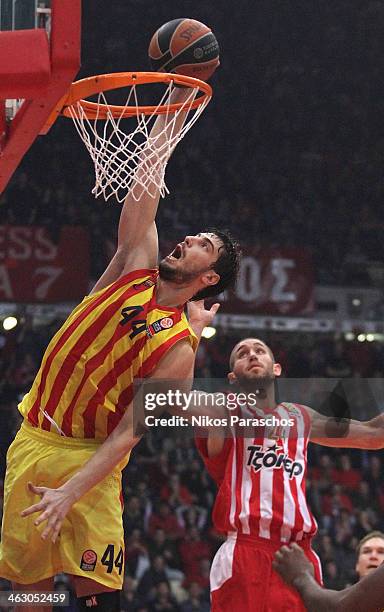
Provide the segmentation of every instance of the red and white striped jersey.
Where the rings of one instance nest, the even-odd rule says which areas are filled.
[[[215,528],[220,532],[250,534],[276,541],[290,542],[314,535],[317,529],[317,524],[307,505],[306,495],[307,448],[310,431],[310,417],[304,407],[297,404],[281,403],[272,411],[264,411],[264,417],[272,415],[285,420],[291,419],[292,425],[285,432],[259,427],[251,432],[257,437],[244,437],[237,435],[235,430],[231,430],[232,436],[225,439],[222,451],[212,459],[207,456],[207,439],[201,438],[196,439],[197,446],[209,473],[219,487],[213,511],[213,520]],[[249,417],[251,413],[248,408],[242,408],[242,415]],[[260,410],[257,415],[252,410],[252,415],[260,417]]]

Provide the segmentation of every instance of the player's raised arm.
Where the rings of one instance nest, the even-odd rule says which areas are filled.
[[[195,20],[181,18],[164,24],[152,37],[149,47],[149,56],[154,69],[159,72],[175,72],[175,82],[171,81],[164,97],[153,112],[145,110],[137,116],[137,132],[143,136],[144,142],[137,142],[129,137],[125,140],[127,155],[118,160],[118,170],[112,162],[113,179],[123,177],[123,184],[129,176],[129,190],[122,209],[119,226],[117,250],[109,266],[96,285],[93,291],[101,289],[116,280],[122,275],[136,269],[156,267],[158,258],[158,242],[155,221],[160,195],[160,190],[164,185],[164,172],[169,159],[176,145],[192,125],[210,99],[211,91],[209,87],[202,86],[202,81],[207,81],[219,65],[219,45],[209,26]],[[147,76],[143,83],[156,82]],[[158,115],[151,128],[149,127],[155,114]],[[107,157],[107,169],[109,174],[109,161]],[[181,80],[180,86],[174,84]],[[120,133],[118,139],[121,143]],[[133,154],[131,147],[133,142]]]
[[[158,238],[155,222],[160,196],[158,188],[153,196],[147,193],[140,185],[140,180],[150,171],[150,167],[156,164],[159,151],[163,152],[171,136],[175,136],[182,129],[187,113],[178,113],[175,120],[172,113],[158,116],[149,135],[147,145],[140,154],[133,186],[125,200],[121,212],[118,231],[118,242],[116,251],[108,267],[95,286],[93,292],[98,291],[116,280],[122,275],[136,269],[156,267],[158,262]],[[169,103],[183,103],[191,97],[191,89],[176,88],[171,92]],[[166,164],[173,150],[169,148],[167,159],[163,162]]]
[[[365,422],[347,418],[340,418],[324,416],[311,409],[307,408],[312,420],[311,433],[310,440],[321,445],[342,448],[357,448],[371,450],[384,448],[384,415],[380,415],[370,420]]]

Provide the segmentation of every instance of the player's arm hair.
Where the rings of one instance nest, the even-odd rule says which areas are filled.
[[[307,575],[298,577],[294,582],[293,586],[298,590],[306,606],[308,612],[362,612],[376,612],[383,609],[384,603],[384,565],[374,570],[356,584],[341,591],[335,591],[321,588],[317,583],[312,576]]]
[[[327,416],[322,415],[311,409],[307,408],[312,420],[310,439],[311,441],[321,445],[340,448],[355,448],[373,450],[384,448],[384,415],[380,415],[368,421],[360,421],[352,419]]]

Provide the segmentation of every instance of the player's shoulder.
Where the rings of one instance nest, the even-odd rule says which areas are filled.
[[[132,285],[138,290],[145,290],[156,285],[158,273],[158,268],[139,268],[141,269],[132,270],[119,276],[119,277],[110,283],[100,287],[98,282],[95,289],[91,290],[90,293],[85,296],[83,301],[93,299],[104,294],[112,294],[118,289]]]
[[[303,409],[306,407],[298,403],[288,402],[285,401],[280,403],[281,408],[282,407],[289,412],[293,414],[298,414],[296,415],[302,414]]]
[[[281,406],[291,415],[296,416],[307,416],[311,417],[313,412],[315,412],[309,406],[302,404],[290,402],[281,402]]]
[[[158,268],[139,268],[134,270],[131,270],[123,274],[115,281],[111,285],[111,287],[117,288],[125,286],[133,285],[133,287],[139,290],[145,290],[156,286],[158,275]]]

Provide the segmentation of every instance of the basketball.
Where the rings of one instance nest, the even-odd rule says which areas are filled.
[[[196,20],[187,18],[179,18],[166,23],[157,30],[150,41],[149,54],[152,69],[159,72],[175,73],[193,77],[207,81],[219,65],[219,47],[216,37],[208,26]]]

